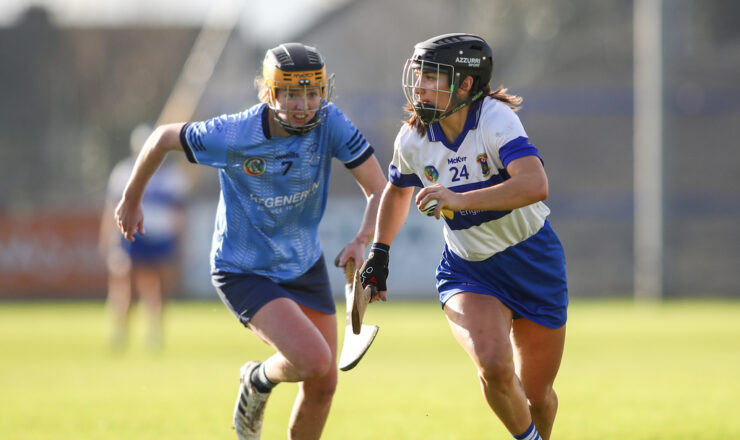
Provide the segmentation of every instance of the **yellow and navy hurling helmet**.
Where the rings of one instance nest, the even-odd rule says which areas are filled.
[[[305,134],[317,126],[326,114],[326,110],[330,102],[333,89],[334,75],[327,76],[324,60],[320,53],[313,47],[298,43],[285,43],[267,51],[263,63],[263,70],[262,74],[268,93],[266,105],[274,112],[276,121],[287,131],[292,134]],[[277,107],[278,91],[302,95],[306,101],[309,91],[317,91],[320,95],[320,104],[314,108],[306,108],[300,112],[316,112],[313,118],[305,124],[300,126],[295,126],[290,123],[287,117],[283,119],[280,115],[290,113],[287,109]]]

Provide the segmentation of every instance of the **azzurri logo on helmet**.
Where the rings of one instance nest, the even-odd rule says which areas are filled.
[[[266,103],[274,113],[275,119],[285,130],[292,134],[304,134],[317,127],[325,115],[333,91],[334,75],[327,76],[325,64],[323,58],[316,48],[299,43],[285,43],[267,51],[263,63],[262,75],[267,92]],[[289,110],[283,105],[278,105],[281,93],[299,99],[303,99],[304,104],[300,110]],[[290,123],[290,114],[303,114],[315,112],[314,116],[305,124],[297,125]],[[309,95],[319,94],[318,105],[310,106]]]
[[[492,76],[493,68],[492,49],[481,37],[463,33],[451,33],[437,36],[416,44],[412,57],[407,60],[403,70],[402,87],[407,101],[424,124],[432,123],[441,120],[481,97]],[[473,77],[473,84],[467,99],[461,100],[456,97],[456,91],[467,76]],[[421,87],[421,79],[426,72],[437,78],[436,87]],[[437,92],[435,102],[423,102],[420,96],[420,90],[428,90]],[[446,75],[448,82],[440,81],[440,74]],[[454,104],[448,109],[450,103]]]

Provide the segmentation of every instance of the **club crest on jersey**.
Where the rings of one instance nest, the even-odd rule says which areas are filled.
[[[490,172],[490,168],[488,164],[488,158],[486,153],[482,153],[477,156],[476,161],[480,164],[482,173],[484,177],[488,176]]]
[[[259,157],[253,157],[245,160],[243,164],[243,168],[246,173],[251,176],[257,176],[261,175],[265,172],[266,168],[266,162],[263,158]]]
[[[431,182],[434,183],[438,180],[439,176],[439,174],[435,167],[430,165],[425,167],[424,170],[425,177]]]

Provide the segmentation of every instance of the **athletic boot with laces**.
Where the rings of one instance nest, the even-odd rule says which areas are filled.
[[[240,378],[239,391],[235,405],[233,417],[233,423],[239,440],[260,440],[265,404],[271,393],[261,393],[257,391],[251,383],[250,378],[253,371],[260,366],[260,362],[254,361],[250,361],[240,368]]]

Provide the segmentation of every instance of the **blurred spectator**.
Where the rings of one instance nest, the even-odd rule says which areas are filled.
[[[152,130],[150,126],[142,124],[136,127],[131,134],[131,156],[118,163],[114,168],[109,178],[106,202],[100,228],[100,248],[107,261],[108,275],[107,305],[112,316],[110,343],[114,349],[125,349],[128,337],[129,317],[134,294],[138,294],[139,299],[146,309],[148,324],[145,342],[152,350],[160,350],[163,342],[162,329],[162,319],[164,303],[173,290],[181,259],[181,241],[184,228],[184,198],[188,185],[187,177],[179,165],[172,161],[165,162],[153,177],[144,196],[142,204],[148,215],[144,227],[145,234],[136,234],[134,242],[129,242],[117,233],[114,218],[115,205],[120,198],[134,166],[135,158]]]

